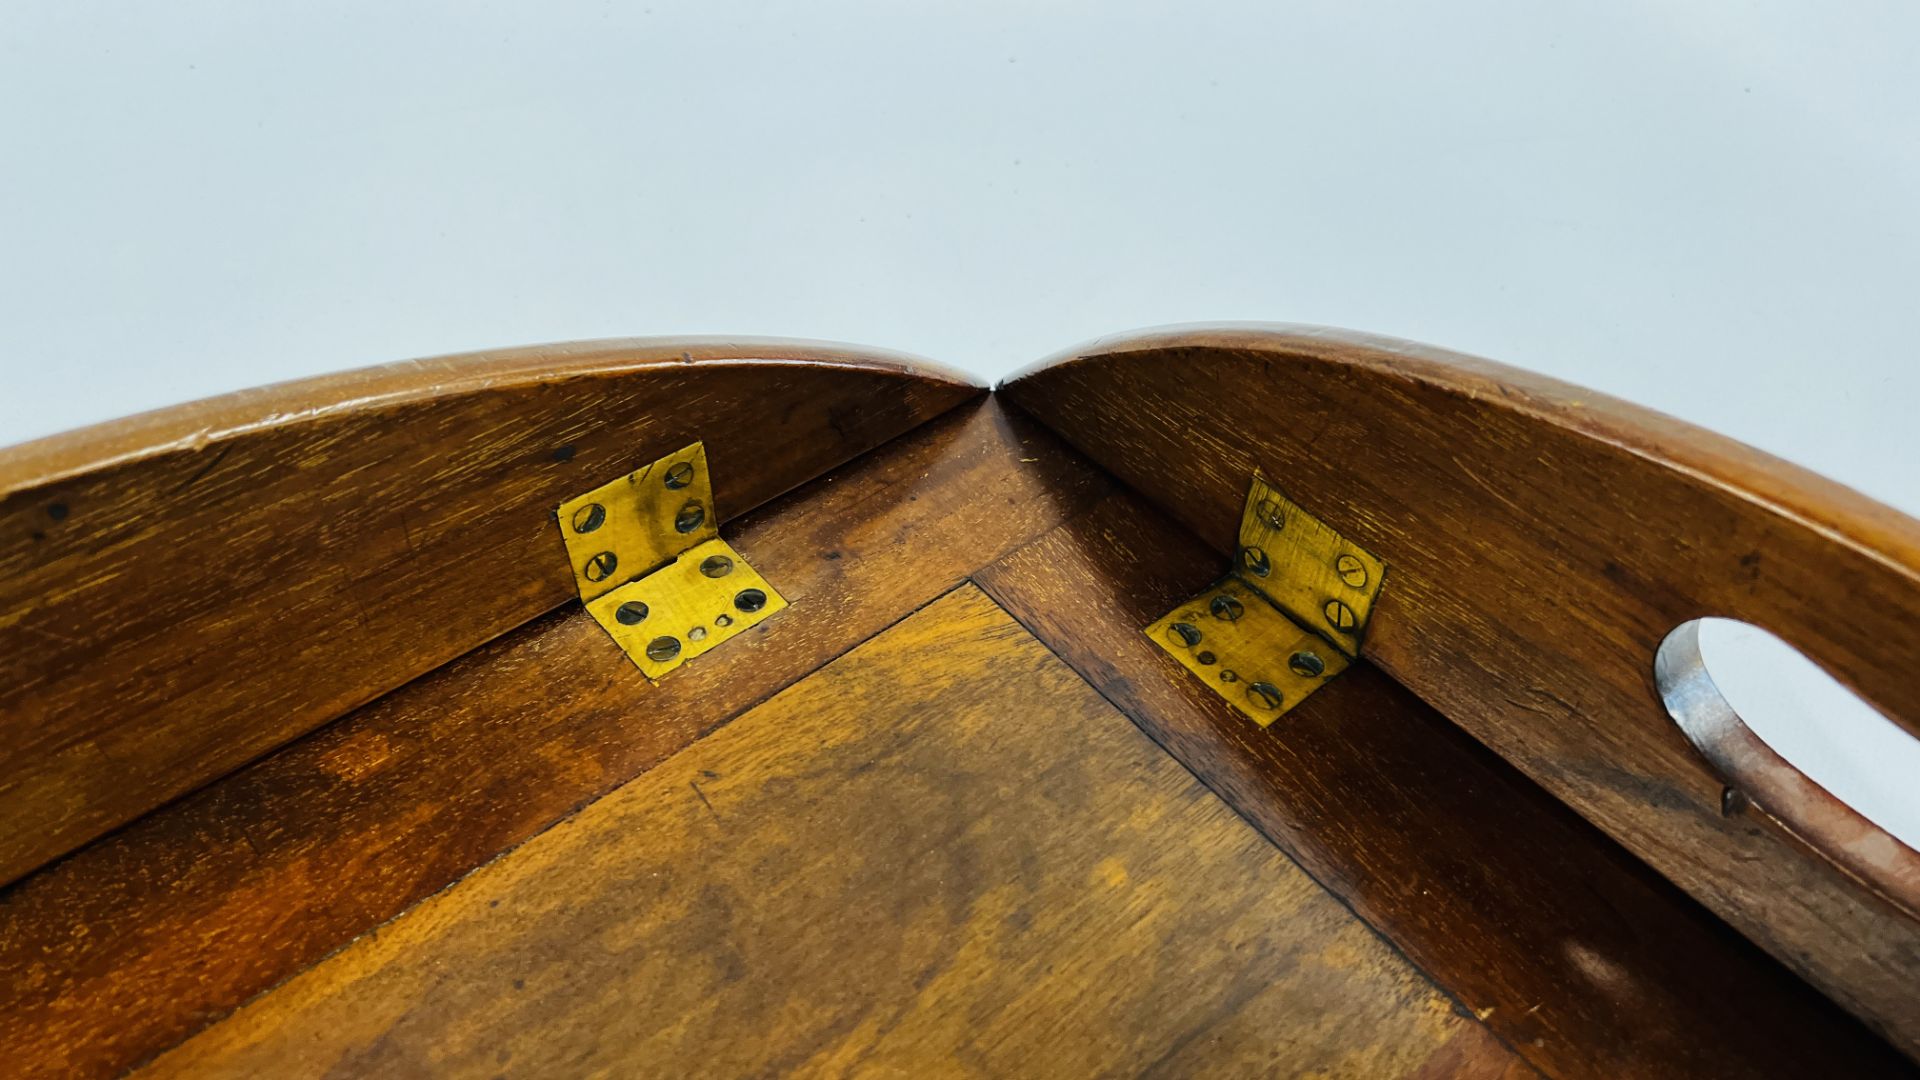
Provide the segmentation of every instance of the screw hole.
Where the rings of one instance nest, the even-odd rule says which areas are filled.
[[[687,634],[688,639],[692,641],[697,642],[704,640],[709,633],[705,627],[701,626],[690,629]]]
[[[715,625],[722,628],[730,626],[734,620],[730,615],[722,614],[715,619]]]
[[[1750,805],[1750,801],[1746,795],[1737,789],[1730,786],[1725,786],[1722,791],[1721,800],[1721,814],[1726,817],[1731,817],[1741,813]]]

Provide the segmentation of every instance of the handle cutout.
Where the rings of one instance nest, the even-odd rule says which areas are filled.
[[[1681,623],[1663,640],[1655,659],[1655,681],[1669,714],[1694,747],[1708,759],[1729,789],[1722,807],[1734,813],[1744,800],[1775,819],[1817,852],[1909,913],[1920,915],[1920,742],[1851,692],[1787,642],[1758,627],[1732,619],[1708,618]]]

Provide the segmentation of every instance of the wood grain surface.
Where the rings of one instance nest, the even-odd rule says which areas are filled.
[[[1358,664],[1262,732],[1138,631],[1147,620],[1196,594],[1224,570],[1227,560],[1130,491],[1120,493],[975,575],[979,585],[1162,745],[1545,1074],[1564,1078],[1906,1076],[1917,1071],[1884,1042],[1552,797],[1369,664]]]
[[[1781,635],[1909,729],[1919,731],[1920,524],[1807,472],[1658,414],[1499,365],[1402,342],[1303,328],[1197,328],[1104,339],[1008,383],[1001,391],[1222,551],[1231,545],[1248,482],[1256,468],[1327,523],[1383,559],[1390,569],[1364,648],[1372,661],[1914,1055],[1920,1053],[1920,923],[1806,850],[1762,813],[1722,816],[1722,783],[1668,721],[1652,683],[1653,654],[1675,625],[1709,614],[1744,619]]]
[[[161,1058],[141,1076],[778,1076],[1413,1075],[1440,1059],[1449,1075],[1501,1075],[1516,1068],[1508,1052],[974,588],[963,587],[666,761],[654,770]]]
[[[550,517],[557,503],[697,439],[706,440],[721,514],[738,514],[938,414],[979,391],[893,354],[802,343],[639,340],[589,343],[416,362],[252,391],[0,451],[0,883],[8,880],[568,600],[573,583]]]
[[[1110,490],[1105,477],[1024,418],[1009,418],[992,402],[963,408],[741,519],[727,536],[790,600],[792,608],[652,687],[582,610],[572,604],[408,685],[317,733],[135,823],[0,892],[0,972],[0,1051],[8,1076],[110,1077],[176,1042],[646,768],[948,590],[977,568],[1041,535]]]

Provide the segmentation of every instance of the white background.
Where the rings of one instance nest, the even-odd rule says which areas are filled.
[[[1279,319],[1348,326],[1485,354],[1652,405],[1804,463],[1908,511],[1920,511],[1911,429],[1920,383],[1912,337],[1920,253],[1920,11],[1912,3],[1541,2],[1424,4],[822,3],[245,4],[0,1],[0,444],[243,386],[415,356],[558,339],[664,333],[772,334],[849,340],[916,351],[991,377],[1059,348],[1116,329],[1199,319]],[[1802,724],[1812,753],[1837,742]]]

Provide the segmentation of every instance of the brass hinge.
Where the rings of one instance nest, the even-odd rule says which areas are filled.
[[[1381,561],[1312,516],[1256,474],[1244,506],[1233,569],[1219,583],[1149,626],[1145,632],[1245,715],[1264,728],[1346,668],[1357,655],[1387,568]]]
[[[787,602],[720,537],[704,443],[696,443],[558,506],[556,514],[581,598],[589,613],[651,681],[784,609]]]

